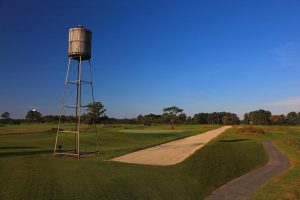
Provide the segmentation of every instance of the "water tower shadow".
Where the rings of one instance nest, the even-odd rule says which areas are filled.
[[[218,141],[221,142],[238,142],[250,140],[252,139],[222,139]]]
[[[85,158],[90,158],[99,157],[97,152],[87,152],[85,153],[80,153],[80,159]],[[64,154],[57,155],[56,158],[67,159],[76,160],[79,158],[76,156],[72,155],[68,155],[67,151],[66,153],[65,151]]]
[[[41,150],[39,151],[27,151],[11,152],[0,152],[0,157],[6,157],[21,156],[37,155],[40,154],[49,154],[53,152],[54,151],[48,150]]]
[[[0,147],[0,150],[4,150],[17,149],[32,149],[39,148],[39,147],[25,146],[2,146],[4,147]]]

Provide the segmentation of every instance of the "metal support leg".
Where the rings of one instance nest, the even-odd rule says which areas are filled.
[[[92,101],[93,105],[95,103],[94,98],[93,84],[92,79],[93,81],[92,76],[92,68],[90,60],[88,60],[89,64],[90,72],[90,81],[92,93]],[[98,133],[96,125],[95,118],[93,118],[93,126],[96,134],[96,138],[97,152],[98,157],[99,155],[99,142]]]
[[[77,126],[77,130],[76,137],[77,135],[76,142],[77,140],[76,144],[77,156],[79,160],[80,156],[80,127],[81,103],[81,81],[82,63],[82,58],[80,57],[78,65],[78,73],[77,88],[77,92],[76,109]]]
[[[58,140],[58,136],[60,128],[61,116],[63,115],[64,109],[64,101],[66,90],[68,79],[70,64],[71,60],[69,57],[68,63],[66,76],[64,84],[64,89],[62,97],[62,101],[61,99],[62,102],[61,113],[59,118],[57,130],[55,142],[54,152],[54,156],[56,155],[57,145]]]
[[[69,77],[71,60],[73,58],[69,58],[69,59],[64,87],[64,91],[62,97],[62,103],[61,114],[59,118],[58,125],[55,142],[54,151],[54,156],[57,155],[71,155],[76,156],[79,160],[80,158],[80,135],[81,129],[80,131],[81,115],[81,107],[83,107],[81,104],[81,92],[82,90],[81,85],[84,83],[88,83],[91,85],[92,93],[92,101],[93,105],[95,103],[93,86],[92,79],[92,67],[90,61],[91,60],[88,60],[89,64],[90,76],[90,81],[86,81],[82,80],[82,57],[79,57],[77,68],[77,80],[71,81],[69,81]],[[63,114],[65,109],[63,108],[67,107],[74,108],[69,106],[65,106],[65,97],[67,88],[67,84],[76,84],[77,88],[76,97],[76,106],[73,107],[76,109],[76,124],[71,123],[74,125],[72,130],[70,131],[60,131],[61,122]],[[74,133],[74,140],[75,144],[74,153],[66,152],[57,152],[58,145],[58,141],[59,133],[62,132],[67,132]],[[93,121],[93,127],[96,134],[97,155],[99,156],[99,138],[97,129],[96,124],[96,120],[94,116]]]

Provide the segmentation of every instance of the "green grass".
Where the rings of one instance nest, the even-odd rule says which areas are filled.
[[[23,123],[25,124],[15,125],[6,125],[0,126],[0,135],[17,134],[23,134],[37,132],[47,131],[54,127],[58,127],[57,126],[56,124],[27,124]]]
[[[290,200],[300,200],[300,187],[299,189],[300,181],[300,126],[282,127],[276,126],[278,127],[268,127],[269,131],[269,137],[273,139],[274,143],[286,154],[287,154],[292,164],[290,170],[272,180],[254,195],[252,199],[261,200],[267,199]]]
[[[33,125],[33,129],[43,129],[47,132],[41,132],[22,134],[18,134],[18,126],[0,127],[0,133],[6,132],[1,128],[10,129],[10,134],[0,136],[0,179],[5,181],[0,181],[0,199],[181,199],[201,199],[214,189],[230,180],[264,164],[268,160],[262,147],[260,139],[242,136],[235,134],[235,130],[231,129],[205,146],[183,162],[173,166],[164,167],[139,165],[105,161],[110,158],[143,148],[192,135],[216,128],[218,126],[208,126],[200,125],[196,126],[186,125],[176,126],[175,130],[183,131],[164,131],[153,132],[153,130],[170,130],[170,125],[165,125],[146,127],[135,125],[123,125],[112,127],[99,127],[101,142],[101,158],[92,158],[77,160],[72,160],[53,158],[52,153],[55,133],[46,130],[52,129],[50,125]],[[86,140],[88,145],[92,145],[95,137],[91,134],[82,135],[83,140]],[[130,129],[141,130],[152,130],[139,132],[135,131],[127,132],[121,131]]]
[[[185,130],[158,130],[152,129],[154,130],[149,130],[145,129],[147,130],[141,129],[142,130],[136,129],[125,129],[123,130],[119,130],[119,132],[128,133],[155,133],[153,134],[158,133],[169,133],[173,134],[172,133],[182,132]]]
[[[280,149],[288,156],[291,161],[292,165],[290,169],[286,172],[273,179],[268,183],[261,189],[256,192],[251,199],[254,200],[264,200],[268,199],[277,200],[300,200],[300,187],[299,189],[300,181],[300,126],[257,126],[263,128],[266,134],[260,136],[254,135],[251,136],[247,135],[240,135],[236,134],[234,129],[231,130],[236,137],[243,138],[248,138],[255,141],[260,142],[267,140],[272,140],[275,145]]]

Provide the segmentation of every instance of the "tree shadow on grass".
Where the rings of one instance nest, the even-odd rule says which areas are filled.
[[[20,156],[35,155],[42,154],[46,154],[54,152],[51,150],[42,150],[40,151],[29,151],[13,152],[0,152],[0,157],[5,157]]]
[[[5,147],[0,147],[0,150],[4,150],[15,149],[32,149],[39,148],[39,147],[25,146],[3,146]]]
[[[219,142],[238,142],[250,140],[252,139],[221,139],[223,140],[219,140]]]

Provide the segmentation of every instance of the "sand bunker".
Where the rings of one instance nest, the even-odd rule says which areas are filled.
[[[116,161],[120,162],[141,164],[148,165],[158,165],[162,166],[173,165],[178,163],[184,160],[196,151],[213,139],[218,136],[226,130],[232,126],[225,126],[220,128],[202,133],[197,135],[174,141],[163,144],[153,147],[141,150],[128,154],[118,157],[111,159],[111,161]]]

